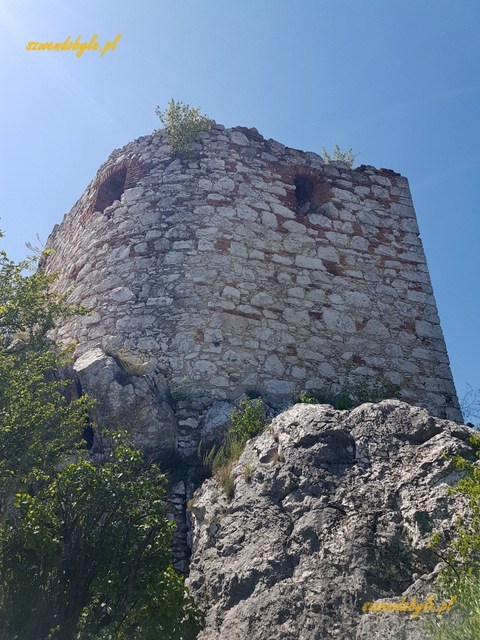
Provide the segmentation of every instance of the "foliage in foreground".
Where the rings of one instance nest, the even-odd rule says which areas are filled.
[[[469,640],[480,637],[480,468],[477,464],[458,456],[454,458],[453,463],[464,475],[452,492],[466,499],[470,509],[469,518],[457,518],[453,539],[447,544],[441,531],[432,538],[433,548],[440,550],[446,545],[446,550],[439,554],[446,559],[447,567],[440,576],[439,585],[445,597],[458,596],[452,615],[440,618],[432,627],[432,637],[436,640]],[[480,437],[475,436],[471,440],[477,455],[480,459]]]
[[[199,109],[191,107],[187,104],[171,99],[166,109],[162,110],[157,106],[154,111],[164,126],[172,153],[176,154],[182,157],[191,158],[193,155],[193,143],[200,132],[210,130],[213,121],[205,115],[201,114]]]
[[[457,596],[454,609],[453,608],[451,614],[442,616],[431,625],[432,640],[475,640],[480,637],[480,573],[477,571],[470,576],[465,575],[453,582],[444,584],[444,592]]]
[[[3,502],[9,490],[30,486],[35,482],[37,474],[51,476],[55,474],[59,459],[77,450],[87,418],[88,399],[83,398],[70,403],[65,402],[65,390],[70,382],[59,379],[57,372],[71,359],[71,349],[61,349],[45,337],[58,318],[85,312],[80,308],[66,304],[65,297],[48,292],[56,277],[39,271],[29,274],[36,266],[37,258],[29,258],[17,264],[9,259],[2,250],[0,256],[0,495]]]
[[[53,481],[40,488],[34,495],[20,493],[16,495],[15,510],[1,530],[0,572],[4,580],[1,593],[0,628],[4,637],[32,639],[49,638],[124,638],[143,640],[162,638],[182,638],[187,626],[195,627],[196,613],[193,605],[186,598],[182,579],[175,574],[170,563],[172,524],[166,517],[164,506],[165,480],[157,468],[146,466],[140,453],[126,443],[116,442],[102,465],[80,458],[61,468]]]
[[[182,579],[176,575],[170,564],[172,526],[164,512],[165,479],[156,466],[146,464],[141,455],[122,434],[113,438],[100,460],[95,461],[86,449],[82,434],[88,422],[88,398],[67,402],[65,392],[69,382],[61,379],[58,373],[71,357],[71,350],[60,348],[45,336],[58,318],[83,311],[67,304],[65,297],[49,292],[55,277],[41,272],[27,273],[37,265],[35,258],[16,264],[0,251],[0,638],[11,640],[179,640],[198,627],[199,615],[186,593]]]
[[[355,160],[359,153],[355,154],[351,148],[347,149],[346,151],[342,151],[338,145],[335,146],[331,154],[322,146],[322,156],[325,162],[330,163],[336,161],[340,161],[346,163],[351,169]]]
[[[264,430],[266,422],[266,413],[262,399],[253,400],[248,397],[239,403],[238,407],[233,409],[230,416],[231,426],[227,433],[224,441],[220,447],[214,445],[203,459],[205,465],[217,478],[223,488],[228,499],[232,498],[234,494],[234,479],[231,472],[233,466],[243,452],[246,442],[251,438],[259,434]]]

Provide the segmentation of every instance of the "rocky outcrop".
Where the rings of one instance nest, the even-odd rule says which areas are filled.
[[[162,449],[175,447],[178,428],[164,377],[148,363],[126,358],[122,353],[114,357],[106,354],[99,347],[85,352],[73,365],[75,376],[81,387],[81,391],[97,401],[92,411],[93,420],[101,424],[107,425],[112,429],[122,429],[130,432],[137,445],[142,447],[145,452],[160,455]]]
[[[434,579],[440,565],[428,542],[434,530],[451,528],[454,515],[467,509],[460,499],[449,494],[449,487],[458,481],[458,472],[442,453],[472,456],[469,428],[430,416],[425,410],[392,399],[378,404],[365,404],[351,411],[335,411],[330,405],[297,405],[277,417],[262,435],[250,441],[234,469],[235,495],[229,503],[215,479],[208,480],[196,493],[191,504],[194,532],[189,588],[206,612],[206,625],[198,640],[256,640],[391,639],[419,640],[427,637],[424,624],[430,613],[413,619],[409,613],[362,613],[362,604],[382,599],[423,598],[435,592]]]

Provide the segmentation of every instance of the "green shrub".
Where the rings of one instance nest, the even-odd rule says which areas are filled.
[[[88,639],[175,640],[197,630],[202,616],[186,593],[184,582],[171,566],[171,547],[173,528],[166,504],[166,479],[157,466],[148,462],[125,434],[103,435],[104,449],[99,459],[86,452],[83,435],[93,403],[85,396],[68,403],[68,386],[74,381],[62,379],[57,373],[72,362],[73,347],[63,349],[46,336],[58,319],[72,316],[85,310],[68,304],[65,295],[50,292],[57,277],[37,269],[38,258],[14,263],[0,249],[0,639],[65,640]]]
[[[203,463],[215,476],[223,488],[228,499],[232,498],[234,494],[234,479],[231,472],[233,466],[243,452],[246,442],[263,431],[266,423],[266,414],[263,402],[260,398],[253,401],[248,397],[241,401],[238,408],[233,409],[230,418],[231,425],[223,442],[220,447],[213,446],[203,458]]]
[[[265,426],[266,418],[266,414],[264,405],[261,399],[252,400],[248,397],[241,401],[238,407],[233,409],[230,418],[231,426],[229,433],[234,440],[236,439],[244,444],[249,439],[257,435],[262,432]]]
[[[40,640],[58,640],[124,638],[139,640],[159,638],[179,639],[178,629],[198,628],[200,614],[186,593],[182,578],[175,573],[171,565],[171,543],[174,524],[169,521],[164,502],[166,479],[154,465],[148,466],[140,452],[129,445],[126,437],[121,435],[101,465],[80,458],[62,467],[53,481],[39,488],[35,494],[25,492],[16,494],[14,515],[7,517],[0,530],[0,569],[3,579],[0,588],[0,638],[34,638]],[[31,575],[27,585],[25,575]]]
[[[172,153],[185,158],[189,158],[193,157],[193,143],[199,132],[210,130],[213,123],[211,119],[206,116],[201,114],[199,109],[171,99],[165,110],[161,110],[157,105],[155,112],[164,126]]]
[[[480,470],[479,465],[457,455],[452,462],[454,467],[465,475],[451,491],[452,494],[462,496],[467,500],[470,512],[467,518],[457,517],[453,535],[446,538],[442,530],[433,536],[431,545],[434,551],[446,564],[446,568],[440,575],[438,583],[443,597],[448,598],[457,596],[453,615],[443,616],[432,625],[432,637],[436,640],[468,640],[480,637]],[[471,441],[476,456],[480,458],[480,436],[472,436]]]
[[[480,575],[478,570],[469,576],[465,575],[447,584],[445,583],[442,591],[444,599],[456,597],[452,615],[443,614],[430,624],[431,636],[433,640],[471,640],[480,638]]]
[[[298,397],[295,401],[295,403],[314,404],[321,404],[328,403],[326,395],[320,392],[311,390],[304,390]]]
[[[333,152],[329,154],[323,146],[322,149],[322,154],[323,158],[326,163],[330,163],[336,161],[340,161],[346,163],[352,169],[355,159],[359,154],[354,154],[352,149],[350,148],[343,152],[338,145],[335,145]]]

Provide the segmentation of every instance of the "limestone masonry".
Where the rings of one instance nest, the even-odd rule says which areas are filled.
[[[198,159],[189,161],[172,158],[163,132],[145,136],[113,152],[73,209],[53,231],[46,246],[56,252],[46,259],[47,269],[60,271],[59,289],[73,288],[71,299],[95,310],[91,315],[65,321],[56,337],[78,341],[76,371],[96,396],[104,383],[128,404],[152,405],[141,418],[150,430],[146,444],[176,443],[186,454],[194,449],[197,438],[221,420],[231,403],[245,392],[261,394],[270,405],[280,407],[304,389],[338,390],[345,384],[397,383],[404,401],[427,408],[433,415],[460,421],[461,417],[407,179],[393,171],[366,166],[350,169],[342,163],[325,164],[317,154],[290,149],[272,140],[265,140],[255,129],[215,127],[197,138]],[[88,383],[88,370],[95,371],[96,381]]]

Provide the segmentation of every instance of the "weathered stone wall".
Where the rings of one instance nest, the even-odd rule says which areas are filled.
[[[320,156],[291,149],[261,136],[254,130],[214,126],[211,132],[199,135],[197,160],[186,162],[171,157],[163,133],[143,137],[112,153],[80,200],[50,236],[47,247],[56,251],[47,261],[49,269],[59,269],[61,290],[73,285],[72,299],[96,310],[92,315],[66,321],[57,333],[61,339],[78,340],[78,355],[97,347],[144,362],[163,378],[173,398],[180,431],[180,444],[188,450],[201,427],[202,414],[212,403],[233,400],[246,391],[258,391],[272,404],[280,404],[302,389],[340,389],[346,378],[369,385],[374,381],[398,383],[405,401],[425,407],[436,416],[462,420],[407,180],[393,171],[364,166],[351,170],[341,163],[324,164]]]

